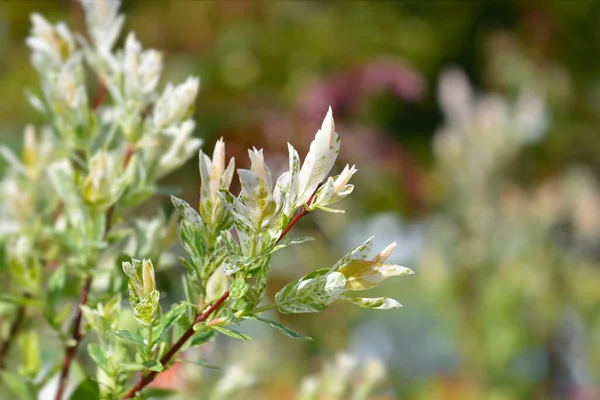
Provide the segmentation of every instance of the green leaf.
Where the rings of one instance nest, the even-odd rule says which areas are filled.
[[[160,293],[156,290],[154,290],[140,301],[134,308],[134,316],[137,321],[141,324],[145,326],[150,326],[156,316],[159,306]]]
[[[259,267],[258,274],[253,290],[255,295],[253,300],[248,305],[249,308],[253,308],[259,303],[262,298],[268,282],[268,278],[271,266],[271,256],[270,254],[267,256],[262,258],[261,263]],[[250,296],[246,296],[247,298]]]
[[[100,400],[100,393],[99,386],[96,380],[90,377],[81,382],[70,397],[69,400]]]
[[[48,290],[49,294],[48,296],[49,302],[47,303],[53,307],[55,303],[58,296],[64,287],[66,282],[66,267],[63,263],[53,272],[49,279],[48,284]]]
[[[207,331],[202,331],[195,334],[192,338],[192,339],[190,343],[190,347],[192,347],[200,345],[208,342],[216,337],[215,331],[211,330],[205,330]]]
[[[120,363],[119,364],[119,370],[125,372],[132,372],[141,371],[147,368],[143,365],[139,363],[128,363],[122,362]]]
[[[180,214],[181,218],[191,223],[197,233],[202,230],[204,224],[202,219],[198,212],[193,208],[185,201],[174,196],[171,196],[171,200],[176,210]]]
[[[143,202],[149,198],[157,191],[155,187],[151,186],[142,186],[126,192],[119,202],[119,205],[125,207],[132,207],[139,204]]]
[[[217,331],[223,334],[239,340],[251,340],[251,337],[247,335],[241,333],[229,328],[218,326],[211,326],[210,329]]]
[[[246,293],[248,290],[249,286],[245,280],[241,278],[236,278],[232,283],[229,290],[230,294],[230,296],[234,299],[239,299],[243,297]]]
[[[210,364],[205,360],[194,360],[180,359],[176,359],[176,362],[180,362],[185,363],[192,364],[200,366],[211,369],[217,370],[221,369],[218,367]]]
[[[286,237],[283,239],[273,247],[270,251],[272,253],[276,251],[291,245],[299,244],[316,240],[312,237],[306,236],[304,237]]]
[[[90,356],[98,366],[100,368],[107,372],[109,372],[108,360],[105,355],[103,350],[101,349],[99,345],[95,343],[88,344],[88,352]]]
[[[153,327],[153,343],[157,342],[162,334],[167,331],[183,316],[190,304],[186,302],[187,303],[181,303],[177,305],[164,315],[162,317],[157,325]]]
[[[147,360],[142,363],[143,367],[145,368],[152,371],[159,372],[163,371],[164,368],[160,361],[156,360]]]
[[[9,303],[21,306],[39,308],[44,308],[45,304],[35,299],[27,297],[21,297],[8,294],[0,294],[0,302]]]
[[[228,253],[234,255],[241,255],[242,251],[241,247],[238,242],[234,239],[230,231],[223,231],[220,236],[221,240],[227,249]]]
[[[146,344],[143,337],[133,332],[125,330],[117,330],[119,331],[115,331],[111,332],[111,334],[123,340],[131,342],[137,345],[143,347],[141,348],[146,347]]]
[[[22,364],[19,370],[20,374],[33,379],[38,375],[41,367],[41,363],[39,343],[38,334],[34,331],[29,331],[21,335],[20,343],[22,358]]]
[[[326,309],[328,305],[343,293],[346,285],[346,279],[343,274],[337,272],[333,272],[313,278],[304,279],[288,284],[276,294],[275,301],[280,312],[285,313],[301,313],[320,312]]]
[[[308,340],[312,340],[312,338],[308,337],[296,332],[289,328],[281,324],[271,320],[266,319],[256,316],[245,316],[242,318],[249,320],[256,320],[267,324],[276,330],[286,335],[295,339]]]
[[[346,300],[358,306],[363,308],[378,309],[390,309],[401,308],[402,306],[400,303],[393,299],[387,297],[369,298],[352,298],[343,296],[342,299]]]
[[[202,322],[195,323],[192,328],[193,328],[194,332],[202,332],[206,330],[206,322],[204,321],[200,321]]]
[[[7,371],[0,372],[1,380],[13,393],[17,395],[14,399],[27,400],[36,400],[35,388],[32,382],[14,373]]]

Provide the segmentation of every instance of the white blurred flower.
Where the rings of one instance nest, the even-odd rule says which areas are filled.
[[[530,87],[522,91],[516,102],[510,102],[501,96],[492,94],[475,96],[466,76],[462,71],[454,69],[444,72],[440,78],[439,89],[439,102],[445,118],[445,122],[435,135],[434,149],[441,164],[441,171],[450,176],[458,186],[471,193],[476,192],[475,188],[484,186],[490,173],[507,163],[522,146],[540,138],[545,130],[547,120],[542,93]]]
[[[124,20],[124,16],[118,13],[121,2],[117,0],[80,0],[85,12],[85,16],[91,38],[98,51],[102,52],[109,53],[120,34]]]
[[[161,177],[182,165],[197,152],[203,141],[192,136],[195,126],[194,120],[186,120],[180,124],[171,126],[163,130],[162,136],[170,141],[166,150],[159,158],[159,167],[156,176]]]
[[[153,121],[155,126],[160,129],[169,125],[178,123],[185,118],[189,116],[195,101],[198,91],[200,82],[198,77],[189,77],[184,83],[174,87],[172,84],[168,84],[165,90],[156,103],[154,107]]]
[[[85,201],[89,204],[99,208],[107,208],[116,202],[124,191],[128,177],[121,172],[120,165],[120,159],[116,158],[116,153],[110,153],[101,149],[90,159],[89,166],[89,172],[82,185],[82,193]]]
[[[47,103],[54,114],[61,118],[61,123],[66,124],[72,129],[75,126],[87,126],[89,123],[89,117],[90,111],[88,98],[84,83],[83,68],[80,57],[72,58],[58,70],[48,73],[48,81],[44,84],[43,88]]]
[[[228,367],[224,374],[217,382],[210,397],[211,400],[229,399],[238,392],[251,386],[255,383],[256,379],[253,375],[249,373],[246,369],[239,365],[235,365]]]
[[[57,69],[66,62],[75,51],[75,43],[72,34],[64,23],[60,22],[53,26],[39,14],[35,13],[31,15],[32,27],[30,36],[26,39],[26,43],[32,50],[32,62],[34,66],[40,70],[47,68]]]
[[[320,383],[319,377],[310,376],[303,379],[301,385],[298,397],[298,400],[314,400],[318,399]]]
[[[163,65],[161,52],[151,49],[142,52],[141,42],[137,41],[134,33],[130,33],[126,40],[123,57],[124,91],[127,98],[139,99],[144,104],[150,100],[153,95],[161,75]]]

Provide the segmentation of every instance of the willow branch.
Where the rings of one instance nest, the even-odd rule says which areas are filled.
[[[66,350],[56,395],[54,400],[61,400],[67,383],[70,367],[82,337],[81,330],[81,326],[83,315],[81,306],[86,305],[93,279],[93,274],[88,274],[84,283],[76,312],[72,333],[71,340]],[[103,234],[103,240],[106,240],[110,232],[112,219],[115,209],[115,204],[106,211],[105,228]],[[133,146],[129,144],[123,163],[123,168],[127,167],[135,151]]]
[[[92,282],[92,275],[87,275],[78,304],[76,315],[73,326],[73,330],[70,343],[68,344],[63,361],[63,364],[59,380],[59,385],[55,396],[55,400],[61,400],[65,389],[68,378],[70,367],[82,337],[81,326],[83,315],[81,308],[81,306],[86,304],[91,286]]]
[[[8,352],[12,346],[13,342],[16,337],[19,330],[24,320],[26,309],[25,305],[20,305],[17,310],[16,315],[10,327],[9,333],[7,338],[2,344],[0,348],[0,371],[5,367],[5,359]]]
[[[193,326],[208,319],[210,315],[224,303],[229,296],[229,292],[227,291],[214,303],[204,312],[196,317],[195,321],[161,359],[160,361],[163,366],[167,365],[171,360],[179,351],[184,344],[192,337],[195,332]],[[150,373],[140,379],[128,393],[123,398],[123,400],[132,398],[141,390],[153,381],[160,372],[152,371]]]
[[[319,188],[321,187],[322,183],[320,183],[307,201],[306,204],[302,205],[294,215],[292,219],[284,229],[281,233],[277,240],[275,244],[279,243],[287,234],[298,221],[309,213],[308,208],[312,203],[314,199]]]

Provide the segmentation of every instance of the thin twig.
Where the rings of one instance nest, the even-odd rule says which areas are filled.
[[[107,92],[107,87],[105,82],[104,79],[100,78],[99,80],[99,84],[98,91],[92,105],[92,109],[93,111],[97,111],[102,104],[104,100],[105,96]]]
[[[197,316],[194,322],[186,331],[182,336],[161,359],[160,361],[163,366],[170,362],[172,358],[176,355],[182,346],[192,337],[195,332],[193,328],[194,325],[207,320],[210,315],[226,301],[229,296],[229,292],[227,291],[212,305],[203,313]],[[123,400],[132,398],[141,390],[155,379],[159,372],[151,371],[150,373],[140,379],[135,385],[123,398]]]
[[[318,190],[322,185],[322,183],[320,183],[304,205],[301,206],[295,214],[291,221],[288,224],[281,233],[275,244],[279,243],[292,228],[301,218],[305,216],[309,213],[308,206],[310,206],[314,199]]]
[[[55,400],[61,400],[67,383],[70,366],[73,360],[82,337],[81,331],[82,313],[81,306],[86,305],[89,293],[93,280],[93,275],[89,274],[86,278],[76,312],[71,339],[71,342],[67,348],[63,361],[63,365],[60,377],[59,384],[55,398]],[[103,240],[106,240],[111,229],[111,223],[115,208],[115,204],[107,210],[105,220],[105,228],[103,234]],[[123,164],[123,168],[126,168],[132,157],[135,150],[132,145],[128,145],[127,152]]]
[[[71,338],[71,343],[68,344],[63,361],[63,365],[60,376],[58,389],[56,393],[55,400],[61,400],[67,383],[70,367],[79,345],[82,338],[81,326],[83,315],[81,308],[81,306],[86,305],[93,280],[93,275],[89,273],[85,280],[77,307]],[[106,239],[110,231],[112,216],[114,212],[114,205],[107,210],[106,215],[105,230],[104,228],[103,239]]]
[[[0,348],[0,370],[4,369],[5,363],[5,358],[13,343],[22,324],[24,320],[26,309],[25,305],[20,305],[17,310],[17,313],[10,327],[9,333],[7,338],[2,344]]]
[[[68,378],[70,367],[82,337],[81,329],[81,325],[83,314],[81,308],[81,306],[86,304],[91,286],[92,282],[92,275],[86,276],[86,279],[81,294],[77,309],[73,327],[73,331],[71,339],[71,343],[69,343],[63,360],[63,366],[59,380],[59,384],[55,398],[55,400],[61,400]]]

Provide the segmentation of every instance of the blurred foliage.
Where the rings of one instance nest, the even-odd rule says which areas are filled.
[[[315,2],[293,1],[124,1],[127,24],[147,46],[166,50],[170,61],[165,79],[179,80],[191,73],[203,79],[196,111],[197,134],[205,139],[207,149],[222,135],[238,160],[244,160],[248,146],[263,147],[273,166],[286,164],[286,142],[299,143],[299,152],[306,152],[313,130],[329,104],[333,107],[339,131],[345,134],[340,161],[359,164],[355,201],[344,206],[354,218],[302,221],[300,228],[334,242],[341,250],[349,249],[353,232],[375,226],[390,233],[381,241],[397,240],[406,254],[399,260],[416,269],[419,280],[397,282],[378,291],[383,295],[403,290],[405,309],[383,316],[369,316],[344,305],[335,305],[321,315],[282,321],[316,340],[299,344],[275,337],[259,351],[228,342],[226,352],[218,357],[246,354],[245,364],[260,366],[255,398],[293,398],[301,378],[333,354],[323,354],[326,348],[382,358],[390,372],[389,386],[394,386],[402,398],[427,399],[598,398],[593,382],[600,381],[600,319],[598,314],[600,274],[599,221],[600,134],[600,1],[428,1],[361,1]],[[486,179],[482,200],[472,198],[465,187],[459,200],[447,196],[456,188],[440,177],[441,166],[433,151],[434,133],[445,121],[438,100],[438,80],[443,70],[454,65],[465,71],[477,92],[498,92],[512,102],[526,86],[534,85],[545,93],[548,121],[543,139],[516,148],[511,158]],[[29,13],[37,10],[51,19],[63,19],[76,28],[84,23],[76,1],[4,1],[0,5],[0,85],[4,90],[0,108],[0,132],[3,142],[18,148],[23,125],[42,120],[27,104],[22,90],[35,80],[23,40],[30,28]],[[334,258],[317,244],[309,255],[302,251],[275,262],[280,264],[281,285],[267,288],[272,296],[286,281],[311,270],[313,261]],[[183,197],[196,202],[198,183],[195,163],[164,180],[167,186],[184,187]],[[475,239],[462,218],[481,204],[494,211]],[[170,282],[168,271],[156,272],[164,287],[178,288],[178,282]],[[329,334],[318,336],[316,326],[327,325]],[[199,372],[193,369],[186,374],[192,382]]]

